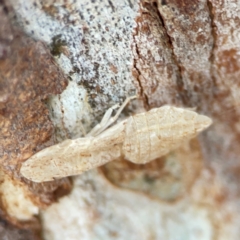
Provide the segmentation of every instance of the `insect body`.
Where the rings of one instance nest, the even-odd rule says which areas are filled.
[[[34,155],[22,164],[21,173],[24,177],[36,182],[42,182],[73,175],[79,174],[87,170],[97,167],[120,157],[123,157],[131,162],[141,164],[146,163],[166,154],[170,151],[181,145],[183,141],[187,141],[195,136],[210,125],[212,121],[209,117],[199,114],[191,110],[169,106],[165,106],[153,109],[148,112],[137,114],[126,119],[110,128],[106,129],[118,116],[124,107],[130,99],[127,99],[112,119],[111,117],[112,109],[107,111],[100,124],[93,129],[87,137],[70,140],[66,140],[60,143],[44,149]]]

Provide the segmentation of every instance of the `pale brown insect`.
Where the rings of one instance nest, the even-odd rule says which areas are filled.
[[[112,110],[118,106],[116,105],[107,111],[102,120],[86,137],[71,140],[69,139],[40,151],[24,162],[21,168],[21,174],[25,177],[36,182],[42,182],[73,175],[77,175],[90,169],[97,167],[115,159],[122,157],[134,163],[141,164],[146,163],[166,154],[181,145],[183,141],[187,141],[194,137],[209,126],[213,122],[209,117],[199,114],[191,110],[169,106],[165,106],[132,116],[105,130],[110,125],[116,120],[123,109],[132,98],[127,98],[114,117],[111,118]]]

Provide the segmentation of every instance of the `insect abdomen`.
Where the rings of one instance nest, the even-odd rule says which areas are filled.
[[[145,163],[153,160],[166,154],[170,151],[182,144],[183,141],[187,141],[197,135],[201,131],[211,124],[211,119],[205,116],[197,114],[196,112],[190,110],[168,106],[163,106],[163,107],[154,109],[145,113],[135,115],[129,119],[126,125],[126,133],[123,145],[123,153],[126,159],[135,163]]]

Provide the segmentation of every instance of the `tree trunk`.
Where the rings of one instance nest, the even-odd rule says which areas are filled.
[[[0,6],[0,58],[0,137],[1,182],[0,186],[2,217],[11,223],[35,231],[41,228],[45,239],[49,240],[66,239],[173,239],[238,239],[240,222],[239,215],[240,191],[239,187],[240,151],[239,145],[240,135],[238,102],[240,89],[240,62],[239,58],[240,44],[240,3],[236,1],[193,0],[131,1],[92,1],[88,0],[66,1],[55,1],[11,0]],[[20,173],[21,164],[35,153],[47,147],[67,139],[72,139],[81,137],[99,122],[108,108],[134,94],[138,94],[138,100],[131,102],[121,118],[164,105],[172,105],[184,108],[194,108],[197,112],[213,118],[213,125],[197,138],[183,145],[177,150],[146,165],[134,165],[122,159],[115,161],[71,179],[67,178],[45,183],[34,183],[24,178]],[[34,215],[38,214],[40,209],[41,225]],[[31,235],[28,239],[38,238]]]

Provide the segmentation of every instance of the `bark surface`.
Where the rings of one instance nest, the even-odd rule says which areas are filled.
[[[240,221],[239,216],[240,190],[239,186],[240,152],[239,98],[240,88],[240,3],[236,0],[207,0],[105,1],[34,1],[12,0],[0,6],[0,21],[4,23],[0,27],[0,143],[1,181],[0,185],[2,217],[22,226],[27,222],[38,222],[32,220],[38,210],[50,205],[47,209],[41,211],[42,227],[46,239],[84,239],[162,239],[171,240],[177,237],[187,239],[238,239]],[[58,197],[67,193],[71,188],[70,180],[66,179],[40,184],[34,184],[20,176],[19,171],[22,162],[38,151],[65,139],[83,136],[83,126],[87,132],[99,121],[106,110],[116,103],[121,103],[126,97],[135,93],[139,94],[139,101],[131,103],[124,113],[125,116],[167,104],[188,108],[195,108],[197,112],[213,118],[213,125],[200,136],[169,155],[145,165],[135,165],[122,160],[112,162],[100,168],[81,175],[73,180],[74,186],[71,194],[60,199],[58,203],[52,204]],[[60,225],[64,231],[59,230]]]

